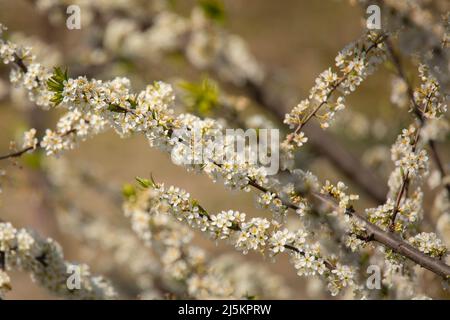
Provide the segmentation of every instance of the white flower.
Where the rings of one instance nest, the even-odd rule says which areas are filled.
[[[38,139],[36,137],[36,129],[32,128],[30,130],[25,132],[24,134],[23,143],[23,147],[24,149],[28,148],[35,149],[38,143]]]
[[[297,270],[298,275],[314,275],[316,272],[317,268],[317,264],[316,257],[308,252],[302,254],[300,253],[296,253],[295,256],[295,263],[294,265]]]
[[[16,235],[16,231],[11,224],[12,223],[0,223],[0,251],[7,251],[8,249],[14,245],[14,243]]]
[[[47,155],[50,155],[55,154],[62,150],[63,150],[64,146],[63,144],[63,140],[61,136],[55,132],[49,129],[46,129],[45,135],[42,140],[41,142],[41,146],[46,150]]]
[[[266,240],[269,238],[267,232],[270,226],[270,222],[266,219],[258,218],[253,218],[248,222],[242,224],[237,241],[236,242],[236,247],[246,253],[250,250],[262,250],[266,244]]]
[[[285,248],[285,245],[290,244],[294,241],[295,237],[295,235],[287,229],[283,229],[283,230],[275,232],[272,236],[269,241],[271,246],[271,251],[275,254],[282,252],[284,252]]]
[[[413,245],[423,252],[433,257],[441,257],[447,253],[447,249],[440,239],[436,235],[435,233],[430,233],[422,232],[413,237],[409,238],[408,241]]]
[[[350,286],[354,284],[354,279],[353,281],[354,275],[354,271],[349,267],[345,265],[341,265],[339,262],[332,271],[333,274],[336,275],[339,281],[341,286],[344,287]]]
[[[17,234],[17,240],[18,250],[21,251],[30,251],[35,243],[35,241],[33,237],[25,230],[21,229]]]
[[[296,142],[297,147],[300,147],[308,141],[308,138],[305,136],[303,132],[298,133],[300,134],[295,134],[293,140],[295,144]]]

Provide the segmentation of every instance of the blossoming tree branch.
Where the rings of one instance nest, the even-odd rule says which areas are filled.
[[[9,69],[10,90],[19,90],[40,114],[56,110],[60,116],[53,127],[29,128],[0,155],[1,163],[21,162],[21,158],[44,154],[40,168],[46,190],[55,204],[52,213],[87,241],[97,243],[116,256],[125,251],[134,252],[125,261],[136,259],[129,273],[134,282],[134,295],[143,298],[284,298],[292,296],[292,290],[267,267],[256,266],[246,259],[251,251],[267,257],[286,259],[297,275],[312,283],[318,279],[320,287],[332,296],[359,298],[428,298],[418,279],[432,278],[442,291],[449,287],[450,275],[448,252],[450,180],[444,150],[448,141],[447,101],[450,90],[449,60],[450,14],[438,6],[432,8],[410,5],[405,1],[374,1],[383,19],[379,29],[366,28],[362,35],[337,53],[334,64],[318,75],[308,95],[285,112],[280,109],[287,99],[279,98],[276,105],[267,97],[277,91],[266,83],[269,77],[240,36],[227,33],[222,24],[224,9],[220,1],[199,1],[188,17],[175,13],[163,0],[143,9],[147,15],[134,14],[140,1],[130,1],[126,8],[115,2],[80,3],[82,15],[99,17],[86,22],[99,38],[84,47],[93,60],[73,68],[45,57],[40,61],[35,51],[50,50],[44,42],[34,42],[33,47],[16,40],[13,32],[0,24],[0,59]],[[235,207],[215,212],[178,186],[166,185],[162,176],[144,173],[133,182],[124,185],[121,196],[92,173],[78,168],[67,160],[65,154],[106,131],[113,131],[121,138],[144,136],[150,146],[167,154],[167,159],[232,190],[255,194],[258,216]],[[8,272],[17,269],[30,273],[34,281],[54,294],[68,298],[103,299],[119,298],[126,287],[103,276],[94,276],[87,265],[65,261],[62,246],[50,239],[0,220],[0,296],[4,297],[14,286]],[[378,161],[391,169],[385,182],[377,170],[364,165],[333,136],[333,128],[359,121],[347,99],[381,68],[393,76],[391,98],[396,112],[408,114],[409,123],[397,132],[390,146],[369,153],[371,161]],[[243,90],[247,97],[240,98],[218,87],[216,82],[206,79],[200,84],[185,82],[177,85],[158,80],[136,91],[129,77],[115,77],[110,80],[100,80],[95,77],[96,70],[106,69],[125,56],[135,65],[179,53],[196,70],[207,70],[220,82]],[[128,217],[130,228],[85,212],[68,194],[71,188],[83,188],[88,184]],[[298,157],[310,142],[350,181],[350,185],[304,167]],[[195,234],[209,241],[227,244],[235,249],[244,263],[222,257],[206,258],[206,251],[192,243]],[[47,2],[31,1],[50,18],[48,23],[61,24],[66,14],[64,1]],[[250,118],[242,109],[247,102],[259,104],[264,112]],[[365,208],[357,191],[362,191],[375,206]],[[381,270],[374,284],[367,270]],[[359,1],[364,13],[371,1]],[[275,116],[275,121],[266,115],[267,111]],[[405,69],[411,67],[412,76]]]

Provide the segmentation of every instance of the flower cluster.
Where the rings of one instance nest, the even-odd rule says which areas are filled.
[[[34,150],[38,146],[44,149],[47,155],[51,155],[58,154],[64,151],[73,149],[78,143],[85,140],[92,135],[95,135],[105,130],[106,122],[97,115],[90,113],[81,114],[78,110],[68,112],[58,120],[56,130],[46,129],[45,133],[40,142],[36,137],[36,129],[33,128],[24,133],[23,143],[22,145],[23,149],[27,149]]]
[[[10,279],[7,273],[0,269],[0,297],[3,297],[7,292],[11,290],[11,286]]]
[[[257,201],[261,208],[268,209],[276,216],[274,217],[283,217],[286,215],[288,208],[284,205],[282,201],[275,193],[268,191],[264,193],[260,193],[257,198]]]
[[[31,52],[31,48],[27,47],[23,47],[2,38],[2,34],[0,31],[0,59],[6,64],[14,63],[17,64],[17,68],[13,69],[10,74],[10,80],[14,85],[23,86],[28,91],[28,95],[31,101],[34,101],[36,104],[44,109],[48,109],[50,106],[51,93],[46,89],[46,81],[49,75],[41,64],[34,62],[35,57]],[[7,30],[1,24],[0,29]]]
[[[15,44],[2,40],[0,42],[0,57],[3,61],[4,65],[14,61],[15,60],[14,56],[17,48]],[[0,23],[0,36],[2,36],[3,32],[7,30],[7,29],[4,25]]]
[[[425,117],[429,119],[434,119],[439,117],[447,111],[447,106],[445,96],[442,95],[440,91],[440,86],[436,78],[430,74],[428,67],[422,64],[419,67],[419,75],[422,82],[421,86],[414,91],[414,97],[416,104],[420,107],[420,111],[423,115]]]
[[[419,136],[417,134],[417,129],[411,124],[408,129],[404,129],[391,149],[392,159],[395,163],[396,167],[401,171],[404,176],[408,176],[410,178],[418,177],[422,175],[426,175],[428,172],[428,158],[426,150],[417,148]]]
[[[115,271],[128,282],[127,286],[135,288],[140,293],[139,296],[144,297],[162,298],[164,293],[157,289],[155,283],[158,279],[160,269],[157,264],[155,258],[148,249],[127,226],[119,226],[108,220],[91,216],[75,207],[71,206],[70,208],[64,208],[56,212],[58,224],[62,231],[82,241],[86,249],[82,251],[86,256],[87,261],[96,261],[96,266],[100,272],[108,272]],[[118,291],[124,295],[119,286]],[[108,253],[107,255],[99,254],[100,253]]]
[[[125,214],[131,219],[133,230],[160,256],[165,277],[173,278],[178,284],[182,279],[186,284],[186,293],[189,297],[202,298],[241,298],[249,295],[275,297],[281,297],[287,290],[278,278],[271,276],[271,280],[281,284],[275,291],[270,292],[267,287],[271,283],[255,282],[248,278],[241,280],[242,274],[238,277],[237,271],[248,268],[252,270],[257,267],[247,263],[242,264],[234,273],[229,270],[222,270],[218,262],[207,258],[203,250],[191,244],[193,233],[185,226],[168,214],[171,209],[171,205],[182,207],[184,211],[191,209],[190,213],[185,211],[184,219],[201,219],[199,214],[205,214],[198,204],[193,204],[187,193],[179,188],[169,187],[163,194],[160,189],[151,189],[135,190],[125,203],[124,208]],[[245,215],[229,210],[210,217],[209,225],[215,237],[226,238],[230,236],[229,231],[235,226],[245,220]],[[254,277],[255,281],[262,279],[258,277]],[[265,273],[259,266],[260,272]],[[230,268],[237,268],[232,264]],[[180,193],[180,197],[175,196]]]
[[[418,186],[409,197],[399,198],[402,194],[407,185],[417,180],[428,173],[428,157],[426,152],[419,143],[420,134],[414,125],[410,125],[407,129],[403,129],[391,149],[391,156],[396,166],[390,176],[388,184],[390,189],[386,203],[375,208],[367,209],[366,212],[370,221],[385,229],[389,227],[394,227],[394,230],[402,232],[406,231],[407,227],[412,224],[418,222],[422,215],[422,205],[423,193]],[[392,221],[394,215],[397,219]]]
[[[325,185],[321,188],[321,193],[324,194],[328,195],[335,199],[339,202],[339,207],[344,210],[348,209],[351,201],[359,200],[359,196],[354,194],[347,195],[345,191],[346,191],[348,187],[343,183],[344,182],[339,181],[336,186],[332,185],[329,180],[326,180],[326,181]]]
[[[43,239],[28,230],[22,229],[16,229],[9,223],[2,222],[0,225],[0,251],[5,255],[6,265],[7,269],[16,268],[30,273],[33,279],[52,292],[58,295],[74,299],[109,299],[117,297],[115,291],[108,282],[103,277],[91,275],[87,265],[77,265],[65,261],[61,247],[51,239]],[[67,272],[73,267],[79,267],[81,271],[80,289],[70,290],[67,285],[68,277],[72,274]],[[7,276],[1,271],[2,286],[0,292],[9,286]]]
[[[387,229],[390,223],[394,209],[395,205],[394,200],[388,198],[387,202],[375,208],[366,209],[366,213],[368,217],[369,221],[377,225],[386,229]]]
[[[440,239],[436,235],[435,233],[430,233],[422,232],[413,237],[409,238],[408,241],[413,245],[423,252],[433,257],[441,258],[447,253],[447,249]]]
[[[174,49],[178,49],[182,51],[191,64],[200,69],[211,69],[228,81],[241,84],[249,80],[257,83],[261,81],[264,76],[264,72],[249,51],[244,41],[238,36],[225,32],[206,16],[203,10],[199,8],[193,8],[190,18],[185,18],[171,12],[162,12],[155,17],[155,24],[140,35],[135,32],[136,36],[147,36],[150,41],[149,45],[152,51],[158,55],[161,51],[170,52]]]
[[[419,187],[410,195],[410,196],[401,201],[399,205],[396,210],[397,214],[395,222],[393,226],[396,231],[406,232],[408,227],[417,226],[421,220],[423,216],[423,193]]]
[[[289,134],[283,144],[283,150],[290,154],[293,150],[292,141],[299,148],[308,140],[300,130],[314,115],[318,120],[323,128],[328,128],[337,111],[345,109],[345,96],[354,91],[367,76],[371,74],[380,63],[384,60],[385,56],[384,41],[385,35],[371,32],[369,32],[359,40],[343,49],[336,58],[336,66],[339,70],[340,74],[333,72],[330,68],[321,73],[315,81],[315,84],[310,91],[309,98],[301,101],[292,111],[285,116],[284,123],[288,124],[291,129],[296,128],[295,132]],[[333,94],[338,91],[337,97],[333,98]]]
[[[157,82],[139,93],[131,93],[129,79],[119,78],[105,82],[98,80],[89,80],[85,77],[70,79],[66,73],[59,69],[55,69],[54,74],[46,73],[39,82],[40,87],[44,81],[49,86],[42,88],[48,98],[43,106],[47,107],[50,100],[54,105],[66,108],[70,111],[59,122],[57,131],[48,130],[41,144],[49,154],[72,148],[78,140],[85,140],[87,136],[96,134],[104,130],[108,126],[113,128],[122,136],[140,132],[146,135],[151,145],[161,148],[168,152],[186,149],[184,146],[188,141],[183,140],[183,136],[172,137],[172,132],[189,132],[196,128],[200,128],[203,133],[202,142],[206,151],[209,145],[214,142],[215,132],[224,130],[218,122],[208,119],[202,120],[195,116],[183,114],[174,117],[172,106],[174,99],[173,91],[171,86],[162,82]],[[263,167],[258,167],[250,163],[239,164],[232,159],[221,166],[216,165],[224,158],[224,151],[211,154],[212,159],[207,159],[206,163],[188,165],[188,169],[202,170],[215,180],[222,178],[228,187],[248,190],[248,184],[250,180],[260,183],[266,182],[266,174]],[[24,71],[20,70],[14,70],[19,74]],[[28,89],[24,84],[17,82]]]
[[[23,139],[23,143],[22,147],[25,149],[27,149],[29,148],[33,150],[37,147],[38,141],[38,140],[36,137],[36,129],[32,128],[31,129],[25,132],[24,131]]]
[[[162,184],[158,184],[150,180],[140,180],[141,185],[145,187],[143,192],[148,194],[148,198],[157,200],[147,201],[148,208],[143,212],[150,212],[152,221],[161,214],[161,210],[170,214],[178,220],[186,223],[190,226],[206,233],[214,239],[225,239],[233,244],[236,249],[245,253],[252,251],[267,252],[272,255],[276,255],[280,253],[287,253],[290,257],[292,263],[297,270],[299,275],[321,275],[327,282],[331,293],[336,294],[343,288],[351,286],[353,283],[348,280],[348,273],[340,273],[333,272],[335,265],[326,259],[318,242],[312,242],[305,230],[301,229],[294,232],[280,228],[278,223],[262,218],[252,218],[247,220],[245,214],[233,210],[223,211],[217,214],[210,214],[194,200],[190,196],[187,192],[178,188],[171,186],[167,188]],[[146,225],[153,225],[146,219],[138,218]],[[136,215],[142,216],[142,212]],[[352,269],[348,268],[348,272]]]

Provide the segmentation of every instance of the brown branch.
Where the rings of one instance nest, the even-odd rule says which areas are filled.
[[[442,261],[427,255],[408,243],[398,235],[387,231],[383,230],[374,224],[368,221],[364,215],[350,208],[347,213],[365,222],[365,226],[367,234],[367,238],[371,241],[375,241],[383,245],[387,248],[409,259],[419,265],[442,277],[447,280],[450,279],[450,267]],[[320,193],[315,192],[311,195],[323,203],[327,203],[335,209],[339,208],[338,204],[332,199]]]
[[[386,247],[416,263],[442,277],[445,279],[450,279],[450,267],[440,260],[429,256],[423,253],[396,234],[383,230],[374,224],[368,221],[364,215],[355,211],[354,209],[350,208],[345,212],[365,222],[368,242],[375,241],[380,243]],[[336,210],[338,210],[339,206],[334,199],[331,198],[317,192],[311,192],[311,195],[322,203],[327,204]],[[265,192],[269,191],[268,189],[251,180],[249,184],[250,185],[261,191]],[[285,206],[295,210],[300,208],[298,206],[292,203],[284,201],[277,196]]]
[[[5,257],[5,253],[4,251],[0,251],[0,270],[5,270],[6,264]]]
[[[32,146],[24,148],[18,151],[12,152],[12,153],[1,156],[0,157],[0,161],[12,158],[16,158],[21,156],[27,152],[34,149],[41,148],[42,148],[41,143],[40,141],[36,146],[36,148],[30,147]],[[76,133],[77,130],[75,129],[71,129],[60,136],[64,137],[70,134],[75,133]]]
[[[375,241],[380,243],[386,247],[440,276],[446,279],[450,279],[450,267],[440,260],[427,255],[411,245],[399,236],[399,235],[383,230],[374,224],[368,221],[366,217],[362,214],[357,212],[352,208],[346,210],[346,213],[359,219],[365,222],[367,235],[366,240],[369,242]],[[311,192],[311,196],[317,199],[323,204],[327,204],[337,211],[339,206],[334,199],[317,192]],[[270,191],[270,190],[251,180],[248,184],[261,191],[266,192]],[[298,206],[292,203],[284,201],[277,196],[285,206],[295,210],[300,208]]]
[[[394,207],[389,228],[391,232],[395,232],[395,222],[397,214],[399,211],[400,203],[403,196],[407,188],[407,186],[409,182],[409,176],[408,178],[409,173],[407,173],[403,180],[401,187],[397,195],[396,201]]]
[[[24,149],[1,156],[0,155],[0,160],[4,160],[6,159],[19,157],[21,156],[28,151],[32,150],[34,148],[32,147],[26,147],[28,148],[24,148]]]

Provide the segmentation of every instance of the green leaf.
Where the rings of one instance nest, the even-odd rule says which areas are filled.
[[[130,184],[124,184],[122,188],[122,192],[123,196],[127,199],[131,199],[130,198],[135,196],[136,194],[136,190],[134,186]]]
[[[48,79],[46,83],[49,90],[50,91],[54,93],[52,99],[51,97],[51,102],[56,106],[60,104],[62,102],[63,98],[62,93],[64,89],[64,82],[69,80],[67,68],[63,71],[60,67],[55,67],[54,70],[53,75]]]
[[[199,212],[200,216],[204,216],[209,217],[209,215],[207,211],[201,206],[197,200],[193,199],[192,201],[192,205],[198,208],[199,210]]]
[[[127,110],[120,106],[115,104],[110,104],[107,109],[108,110],[113,112],[122,113],[126,113],[127,111]]]
[[[203,11],[206,17],[207,17],[214,21],[219,23],[223,23],[224,22],[226,17],[224,5],[221,0],[199,0],[198,2],[199,6]]]
[[[217,84],[207,78],[205,78],[199,83],[184,81],[178,85],[184,90],[184,95],[183,100],[189,111],[190,111],[202,116],[207,116],[218,106],[219,102],[219,92]]]
[[[153,177],[150,181],[150,179],[141,178],[139,177],[135,177],[136,181],[140,184],[141,187],[146,188],[146,189],[151,187],[155,187],[157,185],[154,182]]]

